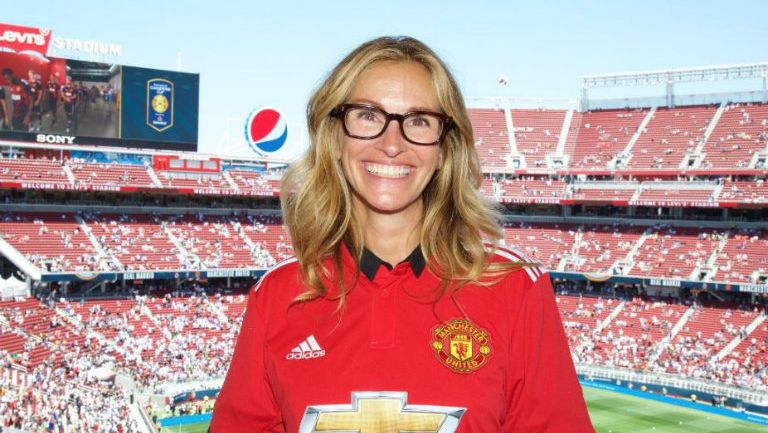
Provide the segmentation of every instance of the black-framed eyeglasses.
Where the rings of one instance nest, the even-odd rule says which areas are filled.
[[[391,121],[396,120],[400,127],[401,132],[404,138],[411,143],[419,145],[435,145],[441,142],[452,124],[452,119],[444,114],[423,110],[411,111],[403,114],[389,113],[376,106],[368,104],[342,104],[331,111],[331,116],[342,120],[343,129],[347,136],[358,139],[374,139],[382,135]]]

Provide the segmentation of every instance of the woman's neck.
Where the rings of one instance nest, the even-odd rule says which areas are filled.
[[[413,250],[418,246],[420,239],[423,207],[419,204],[418,206],[412,206],[400,212],[391,214],[378,213],[367,208],[363,205],[358,207],[357,218],[363,232],[365,247],[382,260],[391,264],[395,265],[408,257]]]

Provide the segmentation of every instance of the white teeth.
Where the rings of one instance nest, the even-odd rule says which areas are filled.
[[[393,166],[389,165],[373,164],[369,163],[364,165],[368,172],[378,176],[386,177],[390,177],[394,178],[407,176],[410,171],[410,167],[406,166]]]

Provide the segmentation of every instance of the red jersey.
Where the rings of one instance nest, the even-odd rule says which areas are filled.
[[[29,106],[31,102],[31,95],[29,86],[24,82],[18,79],[14,79],[8,87],[11,95],[11,99],[13,102],[13,118],[20,118],[26,115]]]
[[[77,92],[74,86],[68,83],[62,85],[60,89],[61,96],[64,101],[68,103],[74,102],[77,98]]]
[[[29,90],[31,98],[31,102],[34,107],[40,104],[43,87],[41,83],[37,81],[30,81],[28,85]]]
[[[361,273],[339,313],[332,289],[327,297],[297,304],[291,301],[303,291],[298,264],[294,259],[283,262],[264,275],[251,294],[231,365],[216,402],[210,429],[211,433],[357,431],[361,433],[396,433],[402,431],[455,433],[593,432],[566,341],[549,277],[536,267],[520,268],[490,286],[469,285],[434,302],[439,281],[424,265],[419,248],[420,261],[410,258],[391,269],[384,267]],[[341,249],[344,275],[354,274],[355,262],[345,247]],[[501,249],[493,260],[520,261],[520,255]]]
[[[47,89],[49,96],[49,98],[56,98],[58,94],[59,88],[60,87],[58,83],[54,81],[49,81],[47,84]]]

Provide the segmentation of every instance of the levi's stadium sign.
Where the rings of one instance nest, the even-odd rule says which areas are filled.
[[[8,51],[18,53],[33,52],[43,56],[47,55],[48,46],[51,38],[51,30],[0,23],[0,51]]]
[[[50,55],[61,57],[62,52],[74,54],[81,53],[86,53],[94,55],[112,56],[121,57],[123,49],[121,44],[91,40],[83,40],[58,36],[52,36],[51,30],[0,23],[0,51],[12,52],[20,54],[33,53],[46,57]]]

